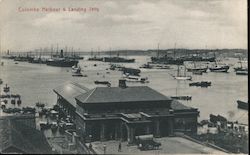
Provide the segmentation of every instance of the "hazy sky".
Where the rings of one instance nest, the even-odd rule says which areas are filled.
[[[22,50],[27,50],[44,47],[49,47],[59,45],[61,48],[66,46],[87,51],[92,49],[96,51],[99,46],[101,50],[118,49],[148,49],[157,48],[158,42],[161,48],[173,48],[176,42],[177,48],[209,48],[247,48],[247,0],[135,0],[87,0],[0,0],[0,14],[1,44],[3,50],[10,49],[11,51]],[[97,10],[84,12],[70,11],[62,11],[63,8],[68,9],[68,7],[75,8],[87,8],[91,7],[99,9]],[[44,7],[49,8],[60,8],[60,12],[44,12],[40,9]],[[20,12],[23,8],[37,8],[41,10],[37,12],[32,11]]]

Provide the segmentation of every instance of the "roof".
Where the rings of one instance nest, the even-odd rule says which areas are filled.
[[[82,103],[111,103],[126,102],[130,102],[139,101],[137,102],[144,101],[162,101],[171,100],[171,99],[154,90],[147,86],[133,86],[125,88],[115,87],[98,87],[76,97],[76,99]]]
[[[172,100],[171,104],[171,108],[174,110],[185,110],[194,109],[191,107],[185,106],[185,105],[176,100]]]
[[[21,153],[25,153],[30,154],[32,153],[37,154],[47,154],[51,153],[51,149],[44,135],[38,130],[30,127],[18,121],[16,121],[12,119],[8,119],[8,117],[3,118],[5,119],[0,119],[0,152],[5,152],[5,150],[9,149],[14,148],[21,151]]]
[[[62,97],[66,100],[72,105],[75,107],[76,107],[76,104],[75,97],[81,94],[83,94],[90,90],[89,89],[83,86],[76,83],[70,82],[66,82],[66,83],[52,90],[54,91],[54,92]]]

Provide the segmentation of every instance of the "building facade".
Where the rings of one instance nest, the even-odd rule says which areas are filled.
[[[172,136],[176,132],[182,132],[197,133],[197,118],[199,114],[198,109],[187,107],[180,103],[146,86],[139,86],[127,87],[125,81],[126,80],[119,80],[119,87],[100,87],[90,90],[85,89],[83,93],[75,97],[75,112],[74,116],[76,120],[76,129],[81,141],[94,141],[117,140],[127,141],[129,143],[133,143],[135,140],[135,136],[141,135],[152,134],[156,137]],[[66,98],[61,95],[65,91],[61,91],[60,98]]]

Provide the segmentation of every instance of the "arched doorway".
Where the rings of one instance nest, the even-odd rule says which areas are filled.
[[[128,126],[127,128],[126,124],[122,124],[121,129],[121,140],[123,141],[127,141],[128,139]]]

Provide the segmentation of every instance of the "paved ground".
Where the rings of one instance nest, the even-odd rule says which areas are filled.
[[[163,138],[159,138],[155,139],[156,141],[162,143],[161,147],[157,150],[141,151],[138,149],[136,145],[132,146],[128,146],[126,142],[122,142],[122,151],[118,153],[118,141],[98,142],[92,142],[93,148],[98,154],[103,154],[104,152],[103,146],[105,143],[106,147],[106,154],[185,154],[203,154],[201,153],[208,154],[224,154],[224,152],[196,143],[180,137],[165,137]]]

